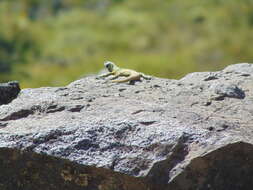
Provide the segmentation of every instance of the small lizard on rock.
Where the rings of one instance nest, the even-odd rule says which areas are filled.
[[[147,76],[142,73],[140,73],[136,71],[129,69],[119,68],[121,67],[116,66],[113,62],[107,61],[104,64],[105,67],[107,68],[109,72],[105,74],[101,75],[98,77],[96,78],[104,78],[113,75],[115,76],[112,79],[111,77],[111,82],[122,83],[130,81],[131,82],[138,81],[142,78],[147,79],[145,80],[149,80],[152,78],[149,76]],[[116,79],[121,76],[127,77],[124,79],[114,80]]]

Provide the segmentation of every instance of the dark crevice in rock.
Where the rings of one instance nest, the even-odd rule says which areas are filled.
[[[52,105],[48,107],[46,111],[46,113],[52,113],[59,112],[65,110],[65,106]]]
[[[80,112],[84,107],[84,105],[75,105],[75,106],[68,109],[68,111],[73,112]]]
[[[27,117],[35,112],[31,111],[33,110],[26,109],[22,109],[16,112],[11,113],[10,115],[5,117],[6,118],[0,119],[0,121],[2,121],[16,120],[21,119]]]
[[[212,76],[208,76],[208,77],[204,79],[204,81],[217,80],[219,78],[217,76],[211,75]]]
[[[57,92],[68,90],[68,88],[66,87],[61,87],[56,90],[54,91]]]
[[[9,124],[7,123],[0,123],[0,128],[3,128],[7,126]]]
[[[165,187],[170,179],[170,171],[178,164],[183,160],[184,160],[185,156],[188,154],[187,143],[190,138],[190,135],[185,133],[178,139],[178,140],[177,144],[172,147],[171,146],[170,144],[167,148],[172,150],[167,150],[167,154],[170,153],[171,153],[166,160],[161,161],[154,164],[147,177],[149,181],[152,181],[152,183],[157,184],[163,184]],[[162,154],[166,154],[165,152]]]
[[[132,113],[134,115],[145,111],[147,110],[138,110]]]
[[[43,108],[39,105],[35,105],[30,108],[26,109],[21,109],[15,112],[13,112],[9,115],[1,119],[0,120],[1,121],[17,120],[20,119],[25,118],[36,113],[53,113],[63,111],[65,110],[65,106],[51,105],[46,108]]]
[[[151,125],[157,122],[158,121],[140,121],[139,123],[146,126]]]

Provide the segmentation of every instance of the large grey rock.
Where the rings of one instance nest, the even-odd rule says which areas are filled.
[[[179,80],[154,78],[150,81],[136,82],[135,85],[106,83],[102,80],[97,80],[92,76],[76,81],[65,87],[53,88],[24,89],[17,98],[7,105],[0,106],[0,186],[4,190],[21,189],[31,190],[36,189],[64,189],[111,190],[115,189],[130,190],[164,190],[171,189],[175,190],[216,189],[253,189],[253,183],[251,179],[253,175],[253,140],[252,136],[253,124],[253,65],[244,63],[230,66],[219,72],[212,72],[192,73]]]

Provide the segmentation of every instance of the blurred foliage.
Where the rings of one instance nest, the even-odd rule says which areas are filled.
[[[66,84],[74,80],[91,73],[96,73],[103,68],[103,61],[108,60],[116,62],[119,66],[130,68],[153,75],[170,78],[179,78],[189,72],[222,69],[225,65],[241,62],[251,62],[253,58],[253,49],[250,43],[253,39],[253,0],[232,0],[228,1],[222,0],[205,1],[201,0],[146,0],[145,2],[133,0],[15,0],[0,0],[0,81],[15,80],[21,81],[22,87],[57,86]]]

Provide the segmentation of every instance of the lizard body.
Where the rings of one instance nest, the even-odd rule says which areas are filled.
[[[111,82],[122,83],[130,81],[136,81],[141,79],[142,78],[147,79],[145,80],[149,80],[152,78],[148,76],[147,76],[142,73],[140,73],[134,70],[128,69],[120,68],[113,63],[114,62],[106,61],[104,64],[106,68],[107,68],[109,72],[98,77],[101,78],[107,77],[113,75],[115,76],[111,78]],[[122,76],[127,77],[124,79],[122,79],[114,80],[120,77]]]

